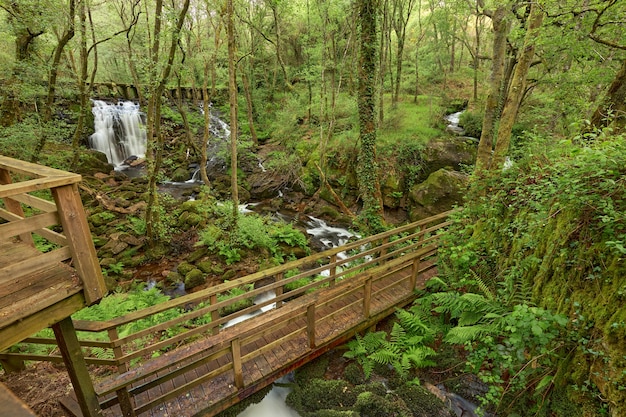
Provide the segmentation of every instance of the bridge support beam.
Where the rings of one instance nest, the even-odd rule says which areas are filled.
[[[82,413],[84,417],[101,417],[102,413],[83,355],[71,318],[67,317],[52,326],[58,345],[60,351],[69,374]]]

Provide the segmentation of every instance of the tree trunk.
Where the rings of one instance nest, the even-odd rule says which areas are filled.
[[[164,92],[166,83],[170,75],[174,60],[181,30],[190,4],[190,0],[185,0],[177,18],[176,26],[172,30],[167,60],[160,74],[152,73],[152,80],[148,102],[147,126],[148,138],[146,156],[148,164],[149,181],[148,186],[148,202],[145,215],[146,223],[146,233],[149,245],[154,246],[160,237],[157,232],[161,220],[155,210],[158,206],[157,179],[162,160],[163,148],[163,139],[160,128],[161,106],[161,98]],[[158,68],[161,30],[161,22],[163,5],[162,0],[157,0],[155,18],[151,59],[154,71]],[[153,146],[150,146],[153,141]]]
[[[617,127],[622,128],[626,125],[626,59],[623,59],[621,67],[608,89],[606,95],[593,114],[590,121],[590,127],[593,129],[600,129],[608,126],[614,121]]]
[[[535,44],[544,17],[544,13],[534,1],[531,6],[531,9],[525,36],[523,50],[515,68],[511,84],[501,116],[491,169],[501,169],[509,150],[512,129],[516,119],[521,102],[526,90],[527,75],[534,56]]]
[[[71,169],[76,170],[79,161],[80,149],[80,140],[83,134],[86,116],[88,100],[88,96],[87,92],[86,83],[88,75],[88,63],[87,40],[86,21],[87,19],[85,2],[80,1],[79,6],[80,44],[80,72],[78,82],[78,86],[80,94],[80,107],[79,114],[72,142],[72,148],[73,156],[71,164]]]
[[[245,95],[247,107],[247,115],[250,132],[251,138],[254,145],[258,147],[258,138],[255,127],[254,116],[253,103],[250,88],[250,84],[245,70],[241,72],[241,77]]]
[[[376,33],[376,25],[377,17],[376,0],[358,0],[358,6],[360,14],[359,19],[361,26],[358,105],[361,148],[357,169],[360,194],[363,202],[363,210],[361,214],[361,219],[365,226],[374,231],[381,230],[383,223],[383,205],[377,171],[376,139],[377,135],[376,128],[375,103],[376,73],[377,50]]]
[[[237,97],[236,74],[236,67],[237,63],[236,56],[236,48],[234,28],[234,15],[233,0],[227,0],[227,26],[228,48],[228,63],[229,85],[230,126],[231,176],[231,191],[233,207],[233,219],[232,230],[235,230],[237,226],[239,198],[238,199],[237,152],[237,147],[238,127],[237,118],[238,112]]]
[[[43,123],[46,124],[50,122],[52,118],[52,109],[54,102],[57,78],[58,76],[58,67],[65,47],[75,34],[75,26],[74,22],[75,16],[75,0],[70,0],[69,5],[68,27],[59,41],[55,49],[49,75],[47,96],[46,103],[43,110]],[[46,132],[41,132],[38,143],[31,157],[31,162],[36,163],[40,153],[43,149],[47,140],[47,136]]]
[[[506,54],[507,35],[510,27],[506,19],[507,11],[505,7],[501,6],[493,12],[491,17],[494,34],[492,57],[492,70],[490,78],[490,89],[486,100],[483,119],[482,130],[477,152],[477,158],[475,168],[476,172],[479,173],[490,168],[492,151],[495,134],[495,127],[497,119],[498,107],[504,71],[504,66]]]

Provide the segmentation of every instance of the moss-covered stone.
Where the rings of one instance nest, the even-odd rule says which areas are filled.
[[[213,273],[213,263],[210,261],[202,261],[196,263],[196,267],[206,274],[211,273]]]
[[[180,263],[179,263],[176,269],[178,273],[182,276],[186,276],[189,272],[195,268],[194,265],[193,265],[188,262],[184,261]]]
[[[405,384],[395,389],[395,394],[402,398],[404,402],[411,412],[414,417],[454,417],[454,415],[439,398],[421,386]]]
[[[463,201],[468,182],[468,177],[460,172],[444,169],[440,169],[429,176],[427,180],[411,188],[409,195],[409,199],[411,203],[410,217],[412,221],[418,220],[451,209],[454,205],[459,204]]]
[[[185,279],[184,281],[186,289],[191,289],[198,286],[202,285],[206,283],[206,278],[202,271],[196,268],[194,268],[185,275]]]
[[[405,403],[396,397],[390,396],[383,397],[371,392],[364,392],[358,396],[354,409],[362,416],[375,417],[413,417],[410,410],[407,407]]]
[[[321,410],[333,410],[349,408],[356,402],[356,398],[347,381],[341,380],[326,380],[317,378],[309,381],[304,385],[296,387],[287,397],[287,404],[299,412],[311,413]]]

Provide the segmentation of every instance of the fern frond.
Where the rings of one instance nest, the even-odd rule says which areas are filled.
[[[454,344],[462,344],[474,341],[482,337],[493,333],[498,330],[498,325],[491,323],[493,324],[479,324],[468,326],[458,326],[450,329],[444,338],[444,341]]]
[[[486,298],[492,301],[496,298],[495,297],[492,291],[478,275],[474,270],[470,269],[470,271],[474,277],[474,278],[479,289],[485,294]]]

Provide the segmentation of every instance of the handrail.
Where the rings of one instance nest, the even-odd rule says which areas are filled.
[[[165,350],[198,336],[206,334],[217,334],[230,321],[272,305],[279,309],[287,305],[289,301],[300,297],[307,293],[331,286],[337,281],[346,279],[368,269],[383,265],[390,266],[394,259],[402,256],[404,252],[416,251],[423,247],[430,247],[437,239],[435,233],[450,223],[445,220],[451,212],[447,212],[371,236],[294,261],[227,282],[106,321],[94,321],[74,320],[76,331],[91,332],[107,332],[108,340],[96,342],[98,347],[107,349],[109,353],[107,357],[86,356],[86,362],[101,364],[105,362],[116,366],[122,371],[127,370],[130,362],[149,355],[156,350]],[[177,317],[120,338],[119,330],[126,325],[172,309],[185,308],[189,310]],[[263,294],[270,294],[274,294],[265,301],[221,317],[219,312],[242,300],[251,300]],[[173,327],[185,325],[184,332],[150,343],[143,340]],[[223,300],[223,296],[234,289],[245,289],[245,292],[235,297]],[[39,339],[24,340],[44,344],[55,344],[54,339]],[[286,287],[302,280],[309,280],[306,284],[288,291]],[[202,317],[211,317],[210,323],[195,324],[191,321]],[[95,346],[93,341],[81,340],[83,347]],[[295,269],[302,270],[290,277],[285,277],[287,272]],[[338,257],[339,253],[346,253],[345,257]],[[197,306],[191,310],[188,306]]]

